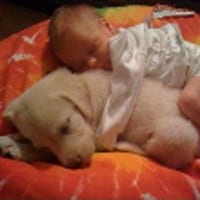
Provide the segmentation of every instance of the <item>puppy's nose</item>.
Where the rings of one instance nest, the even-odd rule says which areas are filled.
[[[72,159],[70,163],[69,162],[70,167],[75,168],[76,168],[80,167],[84,165],[84,160],[81,155],[77,155],[76,157]]]

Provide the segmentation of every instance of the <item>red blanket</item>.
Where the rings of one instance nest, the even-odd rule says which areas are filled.
[[[0,199],[5,200],[30,199],[37,200],[75,200],[79,199],[84,200],[111,200],[148,199],[152,200],[159,199],[189,200],[200,198],[200,159],[195,160],[187,169],[180,171],[169,169],[154,162],[149,159],[129,153],[96,153],[92,158],[91,165],[86,168],[74,170],[47,163],[26,163],[3,158],[0,158]],[[52,69],[59,65],[57,61],[50,51],[48,44],[47,30],[48,20],[38,24],[16,34],[0,42],[0,114],[11,100],[22,93],[26,89],[36,82],[42,75],[42,70]],[[104,17],[115,26],[127,26],[141,22],[144,16],[150,16],[153,7],[133,6],[118,8],[104,8],[99,10]],[[200,44],[200,15],[195,15],[191,17],[170,18],[159,20],[155,20],[153,25],[158,26],[164,23],[169,22],[177,22],[180,26],[184,37],[189,40]],[[6,122],[1,119],[0,124],[0,133],[1,135],[10,133],[10,128]]]

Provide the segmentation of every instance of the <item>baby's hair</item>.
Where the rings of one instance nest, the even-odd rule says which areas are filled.
[[[100,19],[99,18],[100,16],[96,10],[96,8],[91,6],[87,4],[79,4],[77,5],[64,5],[56,9],[53,14],[50,21],[49,25],[48,34],[50,41],[51,46],[57,46],[57,39],[61,37],[62,35],[66,33],[66,30],[73,29],[73,26],[87,26],[87,20],[86,22],[87,19],[89,24],[90,20]]]

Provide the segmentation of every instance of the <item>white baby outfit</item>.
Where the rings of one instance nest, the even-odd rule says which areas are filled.
[[[113,37],[110,42],[110,52],[113,69],[113,74],[111,84],[111,92],[106,103],[98,131],[98,144],[103,148],[109,150],[113,149],[118,136],[124,129],[127,123],[137,101],[141,88],[144,77],[147,76],[153,77],[160,80],[164,83],[170,86],[180,88],[184,87],[184,84],[187,83],[190,78],[200,73],[200,46],[188,42],[183,39],[177,24],[168,24],[158,28],[149,28],[145,22],[136,26],[126,29],[120,29],[118,34]]]

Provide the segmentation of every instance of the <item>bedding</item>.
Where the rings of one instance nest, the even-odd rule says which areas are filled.
[[[115,152],[113,153],[95,153],[92,159],[90,166],[76,170],[64,168],[55,164],[42,162],[27,163],[6,158],[0,157],[0,199],[5,200],[23,199],[28,200],[65,200],[63,199],[75,200],[79,199],[84,200],[112,200],[116,199],[121,200],[141,199],[145,200],[166,199],[186,200],[195,199],[200,199],[200,159],[196,159],[191,165],[184,169],[178,171],[162,166],[151,160],[135,154]],[[42,22],[0,41],[0,114],[4,110],[5,106],[13,99],[19,95],[42,77],[44,73],[52,70],[61,64],[53,55],[48,45],[47,28],[49,20]],[[136,24],[144,20],[144,16],[150,17],[154,8],[149,6],[137,6],[131,6],[119,7],[111,8],[113,7],[102,8],[98,11],[111,23],[117,27],[123,26],[126,27]],[[184,17],[171,17],[154,20],[154,26],[159,26],[168,22],[175,22],[179,24],[183,34],[184,38],[195,43],[200,44],[200,15],[196,15]],[[9,123],[0,118],[0,135],[5,135],[14,132]]]

